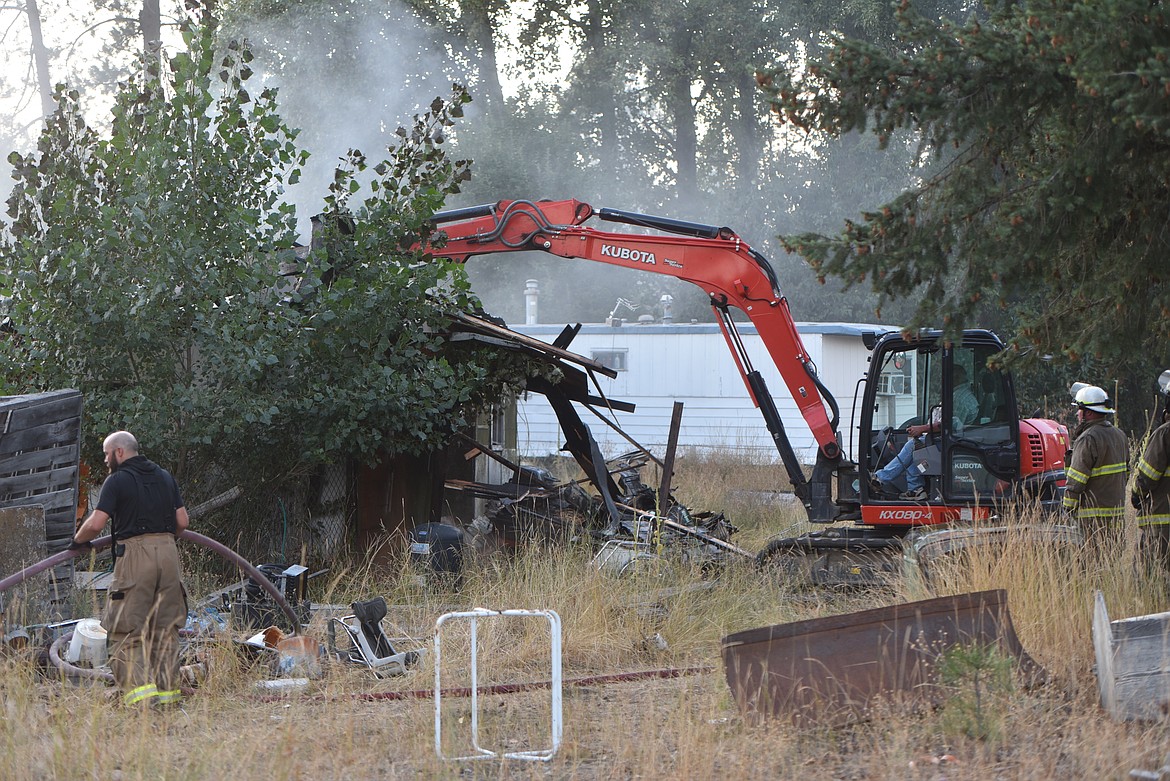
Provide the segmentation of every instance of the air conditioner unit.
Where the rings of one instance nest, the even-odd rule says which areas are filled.
[[[879,378],[877,393],[884,395],[906,395],[907,378],[901,374],[881,374]]]

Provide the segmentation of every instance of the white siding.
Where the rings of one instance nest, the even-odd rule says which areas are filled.
[[[567,349],[589,358],[597,351],[626,350],[626,369],[614,379],[598,375],[598,385],[607,397],[636,404],[636,412],[609,414],[626,433],[653,452],[661,454],[666,446],[674,401],[684,404],[679,441],[680,449],[733,451],[760,459],[776,460],[778,455],[758,409],[754,408],[724,337],[715,324],[657,325],[584,326]],[[863,331],[886,330],[880,326],[811,323],[798,325],[807,351],[819,369],[820,378],[840,404],[843,446],[850,448],[849,426],[856,424],[851,411],[856,384],[867,368],[869,353],[861,343]],[[811,464],[817,445],[753,325],[741,325],[740,331],[754,368],[760,371],[775,401],[788,436],[799,458]],[[557,452],[564,443],[556,418],[543,396],[532,394],[521,398],[517,410],[518,449],[521,454],[539,456]],[[630,450],[634,447],[582,406],[577,408],[607,458]],[[518,331],[548,342],[554,341],[562,326],[527,325],[513,327]]]

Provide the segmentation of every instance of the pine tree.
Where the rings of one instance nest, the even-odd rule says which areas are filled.
[[[850,39],[834,39],[806,68],[772,73],[764,79],[774,111],[790,124],[814,134],[869,130],[884,144],[919,144],[917,182],[891,201],[862,214],[836,235],[804,234],[784,237],[787,248],[804,256],[821,276],[836,275],[853,284],[868,282],[886,298],[914,289],[921,293],[913,325],[942,325],[954,331],[996,308],[1018,325],[1009,348],[1018,355],[1060,354],[1073,362],[1089,358],[1116,368],[1153,356],[1166,360],[1165,342],[1170,334],[1166,216],[1170,193],[1170,25],[1162,5],[1128,0],[1105,3],[993,2],[963,23],[926,21],[904,0],[899,8],[900,44],[893,51]]]

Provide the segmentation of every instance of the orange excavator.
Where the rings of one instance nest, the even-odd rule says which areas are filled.
[[[966,330],[958,343],[944,341],[940,332],[926,330],[908,335],[894,330],[866,335],[865,344],[872,352],[868,371],[858,384],[850,415],[848,444],[842,441],[840,406],[823,384],[793,320],[776,275],[766,258],[728,228],[604,208],[598,210],[577,200],[541,201],[515,200],[436,213],[432,220],[440,231],[426,251],[461,263],[474,256],[501,252],[536,251],[676,277],[698,286],[707,294],[739,372],[772,437],[795,494],[812,524],[826,524],[822,531],[773,540],[760,554],[761,560],[780,552],[869,551],[899,547],[913,528],[988,520],[1008,502],[1033,501],[1054,512],[1063,496],[1068,431],[1052,420],[1020,417],[1010,373],[990,367],[988,359],[1004,346],[990,330]],[[751,361],[732,312],[738,309],[754,326],[818,445],[814,465],[807,471],[792,447],[773,396]],[[905,491],[905,473],[887,484],[873,479],[878,470],[904,451],[910,427],[933,423],[933,431],[916,442],[910,466],[923,491]],[[582,225],[594,215],[603,221],[634,227],[638,230],[605,231]]]

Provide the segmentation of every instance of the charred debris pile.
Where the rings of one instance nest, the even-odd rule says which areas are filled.
[[[583,478],[560,482],[547,469],[514,463],[504,455],[468,437],[461,438],[466,447],[465,458],[485,457],[498,463],[511,478],[498,484],[448,479],[444,487],[486,500],[465,530],[474,548],[509,548],[528,541],[561,542],[589,537],[600,546],[619,545],[633,549],[650,545],[657,551],[675,550],[703,566],[719,564],[730,554],[754,559],[754,555],[740,549],[727,541],[736,529],[722,513],[696,512],[677,501],[669,489],[683,405],[676,403],[665,457],[660,459],[622,430],[613,420],[613,412],[634,412],[634,404],[603,396],[596,375],[616,377],[614,369],[567,350],[581,325],[569,326],[550,344],[523,335],[492,319],[461,314],[453,324],[453,339],[482,343],[519,352],[555,366],[561,379],[555,382],[542,377],[529,377],[526,392],[544,395],[557,418],[565,443],[563,449],[578,466]],[[606,460],[578,409],[590,413],[636,448],[621,456]],[[665,478],[657,488],[643,483],[643,469],[654,463]]]
[[[635,451],[606,462],[600,487],[589,478],[560,482],[545,468],[518,465],[512,480],[498,486],[448,480],[448,489],[470,491],[487,500],[483,514],[477,515],[467,529],[470,544],[477,549],[510,548],[530,542],[566,542],[588,538],[600,546],[612,542],[676,552],[688,561],[709,567],[720,563],[737,549],[728,542],[737,529],[721,512],[694,511],[670,496],[665,503],[659,503],[659,490],[643,483],[642,470],[654,459],[648,453]]]

